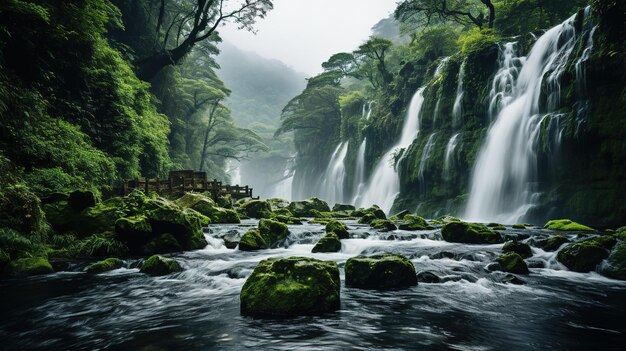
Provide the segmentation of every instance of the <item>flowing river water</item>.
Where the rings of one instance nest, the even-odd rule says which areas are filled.
[[[225,248],[221,236],[243,233],[257,224],[250,219],[238,225],[213,225],[204,230],[210,245],[202,250],[171,255],[185,268],[183,272],[163,277],[151,277],[138,272],[139,260],[127,260],[126,267],[105,274],[93,275],[82,272],[87,263],[71,265],[67,271],[45,276],[0,282],[2,318],[0,322],[0,338],[3,350],[31,349],[64,350],[128,349],[133,350],[416,350],[527,350],[532,349],[603,350],[622,349],[626,336],[626,283],[606,278],[596,273],[576,273],[568,271],[556,261],[556,254],[533,247],[533,257],[527,260],[531,273],[527,276],[519,276],[526,284],[520,285],[505,282],[513,276],[485,269],[501,254],[502,245],[471,245],[447,243],[441,240],[440,229],[416,232],[398,231],[381,233],[352,221],[347,221],[352,239],[342,240],[342,252],[330,254],[310,254],[313,244],[323,235],[324,227],[315,223],[289,227],[290,235],[279,248],[254,252],[244,252]],[[257,263],[267,257],[304,256],[336,261],[340,267],[342,282],[340,310],[320,316],[285,319],[242,317],[239,312],[239,291]],[[443,283],[422,283],[409,289],[385,291],[365,290],[345,287],[343,266],[349,257],[380,252],[400,253],[410,258],[418,272],[429,271],[442,278]],[[501,233],[509,237],[518,236],[530,242],[551,233],[542,229],[517,230],[509,228]]]

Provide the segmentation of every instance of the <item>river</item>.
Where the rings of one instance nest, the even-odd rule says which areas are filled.
[[[89,262],[72,264],[69,271],[25,279],[0,281],[2,319],[0,323],[0,335],[3,350],[32,349],[96,350],[107,349],[154,350],[379,350],[443,350],[527,350],[531,349],[604,350],[619,350],[626,339],[626,283],[609,279],[595,273],[575,273],[568,271],[555,260],[555,255],[533,247],[533,257],[527,260],[532,268],[523,285],[504,283],[506,274],[485,269],[501,252],[502,245],[475,245],[453,244],[442,241],[439,229],[417,232],[397,231],[379,234],[366,226],[347,220],[352,238],[342,240],[342,252],[330,254],[310,254],[313,245],[323,235],[324,227],[315,223],[289,227],[291,233],[282,247],[266,251],[244,252],[225,248],[220,238],[227,233],[242,233],[256,225],[256,221],[248,220],[239,225],[211,225],[205,232],[210,244],[202,250],[171,255],[186,269],[174,275],[156,278],[139,273],[140,260],[127,260],[125,268],[98,275],[90,275],[82,271]],[[406,290],[376,291],[342,287],[340,311],[321,316],[286,319],[242,317],[239,312],[239,292],[247,277],[260,260],[270,257],[304,256],[336,261],[339,265],[343,285],[345,260],[360,254],[372,254],[381,252],[401,253],[410,258],[418,271],[431,271],[446,282],[434,284],[422,283]],[[534,237],[546,236],[549,232],[542,229],[517,230],[509,228],[503,233],[509,236]]]

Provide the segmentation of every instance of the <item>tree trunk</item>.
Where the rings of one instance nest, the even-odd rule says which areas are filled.
[[[481,0],[483,4],[484,4],[488,7],[489,11],[489,17],[488,28],[493,28],[495,17],[495,8],[491,0]]]

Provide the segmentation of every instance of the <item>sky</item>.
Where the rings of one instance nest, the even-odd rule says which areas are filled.
[[[218,30],[223,40],[246,51],[253,51],[262,56],[279,60],[310,77],[321,72],[321,63],[327,60],[333,53],[353,51],[371,35],[371,29],[376,23],[390,14],[396,8],[396,0],[274,0],[274,8],[266,17],[255,24],[256,35],[245,30],[238,30],[236,24],[230,23]]]

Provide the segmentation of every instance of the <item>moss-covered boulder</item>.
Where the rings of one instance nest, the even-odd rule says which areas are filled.
[[[335,262],[298,257],[280,259],[270,258],[260,262],[246,281],[241,291],[240,298],[242,315],[251,315],[288,316],[311,315],[316,315],[337,310],[340,305],[340,280],[338,267]]]
[[[142,254],[142,247],[152,236],[152,227],[148,218],[144,215],[138,215],[140,216],[135,216],[118,219],[115,224],[115,235],[118,240],[126,244],[132,254]]]
[[[407,210],[403,210],[391,216],[389,219],[395,221],[402,220],[408,215],[410,215],[410,212]]]
[[[301,225],[302,223],[301,219],[300,218],[284,215],[276,215],[276,214],[270,219],[272,219],[279,222],[290,225]]]
[[[532,250],[528,244],[523,243],[516,241],[507,241],[503,246],[502,250],[504,253],[513,252],[517,253],[519,255],[523,258],[527,258],[532,257]]]
[[[511,226],[513,227],[511,228],[516,229],[526,229],[526,225],[524,224],[515,224]]]
[[[354,217],[363,217],[369,214],[374,216],[377,219],[387,219],[386,215],[385,214],[377,205],[373,205],[372,207],[365,209],[361,208],[354,211],[350,214]]]
[[[78,214],[72,216],[72,221],[66,229],[67,231],[75,233],[80,237],[84,237],[95,234],[106,232],[111,232],[115,230],[115,224],[118,219],[124,216],[122,209],[126,206],[122,198],[111,198],[92,207],[88,207]]]
[[[185,195],[175,201],[176,204],[184,208],[188,208],[196,211],[210,219],[209,223],[202,223],[207,225],[211,223],[240,223],[240,219],[236,211],[220,207],[209,197],[202,194],[194,193],[186,193]]]
[[[433,227],[429,225],[425,219],[421,217],[416,215],[407,214],[403,216],[403,221],[398,227],[399,229],[404,230],[411,231],[424,230],[433,229]]]
[[[326,224],[325,229],[327,233],[333,233],[333,232],[341,239],[345,239],[349,238],[349,235],[347,227],[344,223],[337,220],[332,220]]]
[[[373,214],[369,213],[368,213],[364,215],[358,220],[358,223],[363,224],[369,224],[378,218]]]
[[[76,212],[80,212],[87,208],[95,206],[97,202],[97,198],[93,192],[86,190],[76,190],[69,194],[68,201],[69,206]]]
[[[141,272],[152,276],[161,276],[179,272],[183,270],[179,263],[175,260],[158,255],[153,255],[144,261],[140,269]]]
[[[373,228],[380,231],[393,231],[397,229],[397,227],[391,220],[381,219],[376,219],[371,222],[370,225]]]
[[[326,202],[320,199],[316,198],[312,198],[302,201],[294,201],[289,204],[288,208],[295,216],[300,217],[319,217],[321,212],[331,212],[330,208]]]
[[[598,237],[571,244],[562,249],[557,255],[557,260],[563,264],[569,269],[576,272],[587,272],[595,270],[598,264],[600,264],[603,260],[609,256],[610,249],[615,245],[616,241],[613,237]]]
[[[251,251],[271,248],[280,241],[286,238],[289,233],[287,226],[283,223],[277,221],[266,219],[261,219],[258,226],[258,230],[251,230],[245,233],[240,240],[239,245],[239,249],[243,251]]]
[[[556,231],[582,232],[591,232],[595,231],[594,229],[589,227],[572,221],[568,219],[560,219],[558,220],[551,220],[546,223],[543,228]]]
[[[320,253],[337,252],[341,251],[341,244],[340,239],[335,232],[329,232],[318,241],[312,249],[312,253]]]
[[[231,195],[230,194],[226,194],[218,197],[216,203],[219,207],[227,209],[233,209],[233,200]]]
[[[541,246],[543,250],[551,252],[554,251],[558,250],[562,245],[570,242],[570,240],[564,236],[560,235],[555,235],[541,242],[540,243],[540,247]]]
[[[615,279],[626,280],[626,241],[621,241],[613,250],[608,258],[608,266],[606,270],[605,268],[604,274],[610,277]]]
[[[502,238],[499,233],[496,232],[481,224],[461,222],[452,221],[444,225],[442,229],[442,235],[445,241],[452,242],[472,244],[493,244],[502,243]]]
[[[520,255],[515,252],[508,252],[499,257],[497,261],[499,264],[502,271],[510,273],[519,274],[528,274],[529,272],[527,265],[524,260]]]
[[[240,208],[243,213],[247,216],[251,218],[255,218],[259,219],[266,218],[271,218],[273,215],[271,206],[269,202],[260,200],[253,200],[243,204]]]
[[[346,285],[353,287],[365,289],[388,289],[409,287],[417,285],[417,277],[414,265],[404,256],[392,254],[381,254],[372,256],[360,256],[348,259],[345,266]]]
[[[10,277],[22,277],[46,274],[52,273],[54,272],[53,268],[46,258],[40,257],[35,257],[31,258],[23,258],[11,261],[6,265],[3,272],[3,276]]]
[[[355,210],[355,206],[347,204],[342,204],[336,203],[332,208],[332,212],[350,211],[354,211]]]
[[[123,261],[117,258],[107,258],[107,259],[95,263],[90,265],[86,269],[87,273],[97,274],[121,268],[123,265]]]
[[[172,234],[168,233],[161,233],[155,237],[151,238],[146,244],[141,247],[141,255],[148,255],[169,253],[180,252],[185,250],[178,241]]]
[[[202,232],[202,223],[200,218],[192,213],[186,212],[181,208],[172,204],[164,203],[145,214],[148,219],[152,228],[152,237],[156,237],[164,233],[170,233],[177,241],[183,250],[192,250],[204,248],[208,244]]]
[[[47,233],[47,228],[45,223],[44,212],[42,211],[40,199],[26,187],[22,185],[11,185],[7,186],[0,186],[0,227],[6,227],[17,231],[29,237],[44,240]]]
[[[287,200],[279,198],[272,198],[267,200],[270,203],[272,211],[276,211],[280,209],[288,209],[290,202]]]

